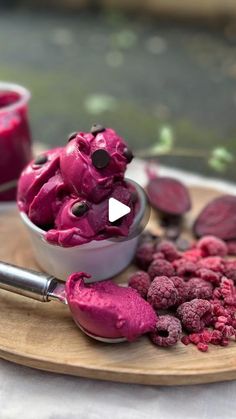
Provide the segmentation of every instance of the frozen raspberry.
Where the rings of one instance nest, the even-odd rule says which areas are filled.
[[[142,271],[137,271],[130,275],[128,285],[133,288],[137,290],[140,295],[144,298],[146,298],[148,290],[151,284],[151,281],[149,276],[146,272]]]
[[[221,339],[222,341],[222,336],[221,332],[217,330],[213,330],[212,333],[210,343],[214,345],[220,345]]]
[[[222,279],[219,287],[215,289],[213,294],[215,298],[219,299],[224,301],[224,303],[230,306],[236,306],[236,290],[233,281],[224,277]]]
[[[160,252],[164,254],[166,260],[170,262],[172,262],[175,260],[180,258],[181,256],[179,252],[177,251],[176,247],[172,242],[167,240],[164,240],[157,244],[156,248],[157,252]]]
[[[212,317],[212,311],[210,302],[206,300],[198,299],[191,300],[193,301],[183,303],[177,310],[177,315],[181,321],[183,326],[187,331],[194,332],[198,332],[202,330],[206,325],[208,325]]]
[[[201,340],[200,333],[193,333],[189,335],[189,341],[194,344],[197,345]]]
[[[186,259],[191,262],[195,263],[199,261],[202,257],[202,253],[200,249],[194,247],[194,248],[191,249],[184,252],[182,255],[183,258]]]
[[[224,274],[227,278],[233,280],[236,284],[236,260],[227,260],[226,262],[225,260]]]
[[[208,345],[211,341],[212,335],[212,331],[207,329],[205,329],[201,332],[193,333],[190,334],[181,341],[185,344],[193,343],[192,344],[196,345],[199,350],[204,352],[208,350]]]
[[[150,334],[150,337],[153,343],[159,346],[165,347],[175,345],[180,338],[182,331],[180,320],[175,317],[170,315],[161,315],[163,316],[159,316],[157,322],[155,331]]]
[[[200,334],[201,340],[200,338],[201,342],[206,343],[210,343],[212,335],[212,331],[207,329],[204,329]]]
[[[223,273],[224,269],[224,261],[221,257],[215,256],[210,256],[200,260],[198,263],[198,268],[204,268],[212,270],[216,272],[218,272]]]
[[[222,277],[221,273],[215,272],[209,269],[203,268],[199,268],[196,273],[198,277],[199,277],[205,281],[212,283],[215,287],[216,286],[220,284],[221,275]]]
[[[177,276],[172,276],[174,277],[170,277],[170,279],[173,283],[178,293],[177,299],[175,304],[177,307],[187,300],[188,292],[187,283],[181,278]]]
[[[208,350],[208,345],[206,343],[200,342],[197,344],[197,347],[200,351],[205,352]]]
[[[208,300],[212,297],[213,291],[213,286],[210,282],[204,281],[204,280],[200,278],[195,277],[190,279],[187,283],[188,295],[188,300],[199,299],[204,299]]]
[[[186,335],[182,337],[181,340],[182,343],[187,346],[188,344],[189,346],[190,342],[189,336]]]
[[[165,276],[169,277],[174,275],[174,269],[171,263],[165,260],[159,259],[160,258],[155,258],[148,268],[148,273],[152,281],[155,277],[160,276]]]
[[[214,236],[208,235],[209,236],[205,236],[198,241],[196,247],[201,250],[203,258],[204,257],[212,256],[216,256],[225,257],[227,254],[227,247],[224,241]]]
[[[196,276],[197,265],[194,263],[183,258],[180,259],[173,262],[173,266],[175,266],[177,275],[187,280],[192,277],[195,276]]]
[[[142,269],[146,270],[152,261],[153,259],[153,255],[155,251],[155,247],[153,243],[148,241],[147,242],[141,243],[138,247],[137,251],[136,252],[136,265]]]
[[[173,283],[168,277],[164,276],[159,276],[154,279],[150,286],[147,294],[147,298],[148,302],[152,305],[154,309],[158,310],[159,309],[166,309],[175,305],[176,303],[178,294],[176,289]]]
[[[155,252],[153,256],[153,260],[156,259],[165,259],[165,257],[163,253],[161,252]]]
[[[226,244],[227,247],[228,255],[236,256],[236,240],[229,240],[231,241],[227,241]]]

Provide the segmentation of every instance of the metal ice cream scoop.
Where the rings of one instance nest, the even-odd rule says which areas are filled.
[[[48,302],[52,300],[67,304],[65,289],[65,282],[61,281],[61,280],[49,275],[31,270],[22,268],[2,262],[0,262],[0,289],[4,290],[43,302]],[[117,343],[126,341],[126,338],[113,338],[96,336],[83,328],[80,324],[79,327],[85,334],[94,339],[107,343]],[[76,319],[76,323],[78,326],[78,319]]]

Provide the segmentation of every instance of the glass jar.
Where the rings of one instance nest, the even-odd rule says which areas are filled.
[[[22,170],[31,159],[32,157],[31,140],[31,136],[28,118],[28,102],[31,96],[29,91],[23,87],[15,84],[0,82],[0,201],[11,201],[16,199],[16,193],[17,181]]]

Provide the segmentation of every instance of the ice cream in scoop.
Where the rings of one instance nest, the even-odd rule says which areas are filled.
[[[65,247],[80,245],[95,240],[100,240],[115,236],[127,236],[137,210],[139,203],[133,199],[134,191],[130,185],[123,179],[127,165],[132,160],[132,154],[124,140],[111,128],[106,129],[99,125],[94,125],[89,133],[78,132],[69,136],[68,143],[63,147],[57,148],[44,152],[33,160],[22,172],[18,185],[18,208],[25,213],[33,223],[46,231],[45,239],[51,243]],[[108,217],[108,201],[110,197],[114,197],[132,210],[117,223],[110,223]]]
[[[157,316],[151,305],[142,298],[134,289],[127,287],[122,287],[109,280],[87,285],[83,280],[89,277],[87,274],[81,272],[72,274],[68,279],[66,283],[66,297],[75,322],[91,334],[106,338],[125,338],[130,341],[134,340],[139,336],[154,330],[157,320]]]

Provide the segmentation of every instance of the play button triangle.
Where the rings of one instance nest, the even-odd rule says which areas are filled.
[[[109,200],[108,207],[108,217],[110,222],[114,222],[119,219],[126,215],[131,211],[130,207],[129,207],[118,200],[114,198],[110,198]]]

